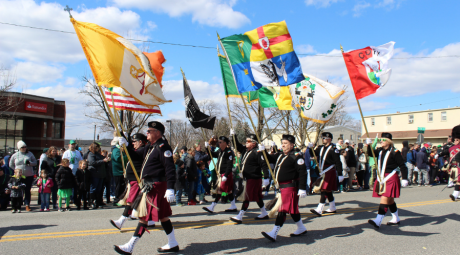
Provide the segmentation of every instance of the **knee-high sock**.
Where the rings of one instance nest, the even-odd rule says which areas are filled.
[[[297,222],[301,220],[301,215],[299,214],[291,214],[291,216],[295,223],[296,222]]]
[[[455,185],[454,190],[456,191],[460,191],[460,185]]]
[[[320,203],[325,203],[326,201],[326,192],[322,191],[320,197]]]
[[[173,231],[173,227],[171,222],[169,219],[168,221],[162,222],[161,223],[162,226],[167,235],[168,235]]]
[[[391,213],[395,213],[397,211],[397,207],[395,201],[394,203],[388,206],[390,210]]]
[[[264,205],[263,198],[260,198],[260,199],[257,203],[259,207],[260,208],[264,207]]]
[[[126,206],[122,215],[125,217],[128,217],[130,215],[131,207],[130,205],[126,205]]]
[[[138,238],[142,237],[142,236],[147,228],[148,227],[147,224],[144,224],[139,222],[137,227],[135,231],[133,236],[136,237],[140,237]]]
[[[386,214],[388,209],[388,205],[384,204],[381,204],[379,205],[378,214],[383,215],[385,215]]]
[[[215,201],[214,202],[216,203],[220,200],[221,196],[220,194],[216,194]]]
[[[280,212],[279,211],[276,219],[275,224],[277,226],[278,226],[282,227],[286,219],[286,213]]]
[[[241,210],[246,211],[247,211],[248,207],[249,207],[249,203],[251,202],[247,201],[244,201],[242,205]]]
[[[329,202],[335,201],[334,200],[333,193],[331,192],[327,192],[326,195]]]

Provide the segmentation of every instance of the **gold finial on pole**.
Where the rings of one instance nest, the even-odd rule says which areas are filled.
[[[342,45],[340,45],[341,52],[344,53],[344,51]]]
[[[69,13],[69,17],[72,18],[73,18],[70,12],[70,11],[74,10],[71,8],[67,5],[66,4],[66,8],[63,10],[66,11]]]

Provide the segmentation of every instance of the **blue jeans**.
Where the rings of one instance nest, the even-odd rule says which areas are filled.
[[[50,197],[51,193],[40,193],[41,203],[41,207],[42,211],[44,209],[49,209],[50,199]]]
[[[189,182],[188,185],[189,186],[188,193],[188,202],[193,201],[195,201],[195,183],[193,182]]]
[[[182,189],[178,189],[177,191],[176,189],[176,195],[175,193],[176,199],[176,204],[180,204],[181,203]]]
[[[101,192],[103,184],[103,178],[93,177],[92,176],[92,181],[90,187],[90,194],[95,194],[92,196],[94,196]]]

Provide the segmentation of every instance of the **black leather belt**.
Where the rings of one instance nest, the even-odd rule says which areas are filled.
[[[166,181],[166,177],[147,177],[143,179],[145,179],[145,181],[146,181],[154,183],[155,182],[162,182]]]
[[[296,180],[294,180],[290,183],[284,184],[280,184],[279,187],[280,189],[284,188],[293,187],[297,187],[298,185],[298,181]]]

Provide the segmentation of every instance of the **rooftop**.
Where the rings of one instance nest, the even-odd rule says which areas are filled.
[[[451,110],[460,109],[460,107],[456,106],[454,107],[445,108],[437,109],[429,109],[420,111],[416,111],[400,112],[384,114],[372,115],[364,116],[364,118],[375,117],[381,116],[396,115],[400,115],[414,113],[431,112],[436,111]]]

